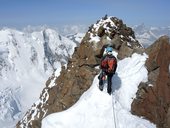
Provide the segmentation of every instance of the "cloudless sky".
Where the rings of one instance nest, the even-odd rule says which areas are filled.
[[[29,25],[53,25],[57,26],[73,24],[83,24],[90,25],[94,23],[101,18],[106,14],[109,16],[114,16],[118,18],[123,20],[123,22],[129,26],[132,25],[137,25],[143,23],[150,26],[170,26],[170,0],[0,0],[0,27],[7,26],[19,27],[23,27]]]

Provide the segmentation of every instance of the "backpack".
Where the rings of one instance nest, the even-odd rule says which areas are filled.
[[[107,55],[102,59],[101,64],[101,68],[104,69],[105,72],[108,73],[115,73],[117,66],[117,61],[115,57],[116,56],[111,55]]]

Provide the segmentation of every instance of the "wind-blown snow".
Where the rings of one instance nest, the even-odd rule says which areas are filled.
[[[118,62],[118,67],[116,73],[112,79],[113,85],[113,93],[111,96],[106,93],[106,87],[103,92],[98,89],[98,80],[97,76],[96,76],[90,89],[85,92],[81,97],[77,103],[70,108],[62,112],[55,113],[50,115],[43,119],[42,124],[42,128],[156,128],[156,126],[148,121],[140,117],[135,116],[130,113],[132,100],[135,98],[135,94],[137,91],[138,86],[141,81],[147,81],[147,71],[144,65],[146,60],[147,56],[146,54],[142,55],[137,54],[133,54],[131,58],[127,58],[123,60]]]

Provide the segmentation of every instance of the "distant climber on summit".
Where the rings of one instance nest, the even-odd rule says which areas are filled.
[[[111,46],[107,46],[105,49],[104,54],[103,52],[103,57],[101,58],[100,69],[101,67],[101,72],[98,78],[99,78],[99,88],[102,92],[103,90],[104,85],[104,81],[108,80],[107,81],[107,91],[111,96],[112,90],[112,78],[115,73],[117,66],[117,60],[115,56],[113,54],[113,48]]]

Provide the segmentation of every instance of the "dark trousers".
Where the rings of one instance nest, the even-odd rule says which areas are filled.
[[[107,89],[107,91],[110,95],[112,91],[112,81],[113,73],[109,73],[108,75],[107,73],[107,86],[108,84]]]
[[[103,70],[99,76],[99,88],[102,92],[103,88],[103,84],[104,82],[103,78],[102,80],[103,76],[107,75],[107,91],[110,95],[112,91],[112,81],[113,73],[105,73]]]

